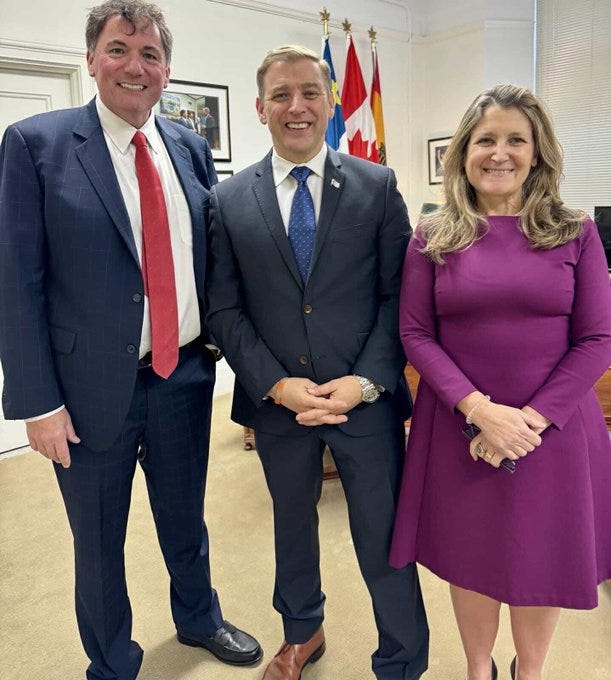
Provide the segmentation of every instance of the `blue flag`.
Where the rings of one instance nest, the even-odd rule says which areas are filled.
[[[332,92],[335,105],[334,114],[333,118],[329,121],[325,138],[328,145],[333,149],[347,152],[348,149],[346,132],[338,86],[332,61],[329,43],[329,35],[323,36],[323,53],[322,58],[329,65],[332,84]]]

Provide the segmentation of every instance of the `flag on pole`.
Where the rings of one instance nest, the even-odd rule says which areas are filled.
[[[383,165],[387,165],[386,153],[384,123],[380,81],[379,75],[377,51],[375,39],[373,39],[371,44],[372,48],[372,59],[373,71],[370,102],[372,114],[374,120],[377,146],[379,158],[379,163]]]
[[[329,41],[329,34],[323,35],[322,58],[329,65],[330,71],[333,99],[335,105],[333,118],[329,121],[325,138],[328,145],[333,149],[348,153],[348,145],[339,90],[337,83],[330,50]]]
[[[347,32],[347,53],[345,74],[341,97],[348,140],[349,153],[377,163],[379,159],[376,143],[375,127],[371,109],[369,103],[360,65],[357,57],[351,34]]]

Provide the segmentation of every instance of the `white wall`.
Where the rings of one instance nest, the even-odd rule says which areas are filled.
[[[441,200],[441,185],[428,185],[428,157],[427,140],[452,135],[460,118],[475,95],[484,88],[484,24],[473,24],[463,28],[445,32],[426,38],[415,38],[412,50],[413,67],[410,73],[411,135],[408,191],[406,197],[411,208],[410,217],[415,222],[423,202],[437,202]]]
[[[532,87],[534,76],[534,0],[469,0],[459,3],[452,3],[447,0],[418,0],[412,7],[422,15],[412,22],[423,27],[422,34],[411,39],[411,61],[408,76],[410,111],[410,133],[407,198],[412,222],[417,219],[419,209],[423,202],[437,202],[442,200],[441,185],[428,185],[428,163],[427,140],[452,135],[468,105],[476,95],[486,88],[502,82],[510,82]]]

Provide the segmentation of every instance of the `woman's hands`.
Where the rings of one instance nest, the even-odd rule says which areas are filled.
[[[526,455],[541,443],[541,436],[533,429],[541,425],[540,419],[519,409],[487,401],[480,405],[474,415],[473,420],[491,447],[498,453],[502,453],[506,457],[515,459]]]
[[[466,415],[471,414],[471,420],[482,432],[471,441],[469,452],[474,461],[481,458],[495,467],[499,467],[504,458],[515,460],[525,456],[541,444],[540,433],[550,425],[550,421],[528,405],[520,409],[488,401],[480,392],[474,392],[463,399],[456,407]]]

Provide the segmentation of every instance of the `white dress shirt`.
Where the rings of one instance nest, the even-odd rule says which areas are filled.
[[[193,243],[191,217],[186,199],[166,148],[155,125],[155,118],[152,112],[147,121],[139,130],[146,136],[150,152],[160,177],[167,209],[173,257],[178,308],[179,336],[179,346],[183,346],[199,336],[201,329],[193,263]],[[140,261],[142,257],[142,226],[139,189],[135,168],[135,146],[130,143],[137,129],[109,110],[97,96],[96,106],[108,148],[130,221]],[[142,333],[139,352],[141,358],[151,350],[151,329],[148,297],[145,296]]]
[[[295,166],[306,166],[312,171],[306,181],[313,199],[316,221],[318,223],[322,198],[322,193],[324,178],[324,169],[327,153],[327,145],[324,143],[318,154],[305,163],[296,164],[281,157],[273,150],[271,162],[279,207],[285,228],[288,234],[288,226],[293,199],[298,183],[289,173]]]

